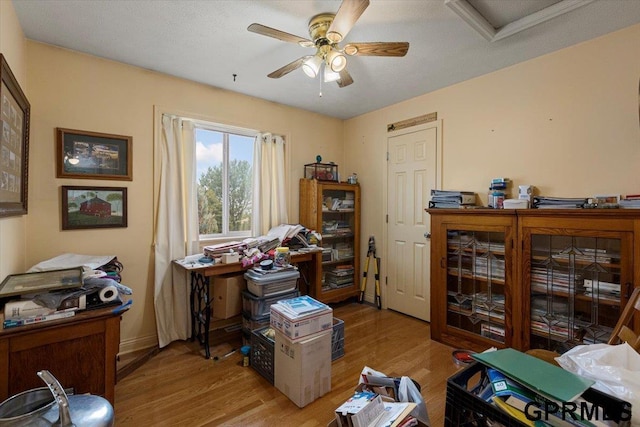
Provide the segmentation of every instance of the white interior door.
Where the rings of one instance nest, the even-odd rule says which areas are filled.
[[[430,217],[424,210],[427,206],[431,189],[435,189],[438,182],[438,130],[437,123],[425,128],[406,132],[388,137],[387,210],[388,217],[386,245],[386,289],[387,307],[406,314],[426,321],[430,321],[430,242],[424,235],[430,231]]]

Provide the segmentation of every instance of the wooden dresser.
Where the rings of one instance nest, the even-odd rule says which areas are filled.
[[[89,393],[102,396],[114,404],[114,394],[116,379],[116,360],[119,349],[121,313],[113,314],[113,307],[103,309],[81,312],[71,318],[0,330],[0,401],[26,390],[45,386],[44,382],[37,376],[37,372],[44,369],[49,370],[65,388],[74,388],[74,393]]]

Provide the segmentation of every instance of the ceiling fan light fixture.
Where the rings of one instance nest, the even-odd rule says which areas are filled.
[[[325,66],[324,69],[324,82],[331,82],[338,81],[340,78],[340,74],[337,72],[332,72],[330,68]]]
[[[346,58],[342,53],[334,50],[333,50],[327,54],[326,58],[326,62],[328,66],[332,71],[337,73],[341,71],[345,68],[347,63]]]
[[[316,55],[311,57],[304,61],[302,68],[305,74],[311,78],[315,78],[318,74],[320,67],[322,63],[322,58]]]

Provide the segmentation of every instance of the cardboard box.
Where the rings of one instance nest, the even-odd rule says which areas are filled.
[[[228,264],[232,263],[239,262],[239,253],[233,252],[235,253],[226,253],[222,254],[221,261],[224,264]]]
[[[341,426],[366,427],[375,424],[384,413],[385,409],[381,396],[378,394],[370,392],[360,392],[356,391],[354,395],[336,409],[336,419]]]
[[[296,343],[292,342],[277,330],[275,334],[274,365],[275,387],[283,393],[299,407],[303,407],[331,391],[331,329]]]
[[[213,277],[212,304],[212,316],[219,319],[226,319],[241,314],[243,305],[242,296],[242,291],[246,289],[246,281],[241,273],[234,275],[225,275]]]
[[[270,307],[270,323],[273,329],[278,331],[293,342],[298,342],[320,332],[327,331],[332,331],[333,327],[333,311],[330,307],[326,310],[293,319],[287,313],[283,311],[279,304],[275,304]]]

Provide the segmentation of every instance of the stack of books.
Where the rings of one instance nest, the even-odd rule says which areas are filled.
[[[507,190],[510,185],[511,181],[509,178],[504,178],[500,177],[502,178],[493,178],[491,182],[490,181],[490,185],[489,189],[492,190]]]
[[[607,300],[617,304],[619,304],[621,296],[621,285],[618,283],[613,283],[602,281],[588,279],[584,279],[583,286],[585,295],[593,298],[597,298],[603,300]]]
[[[340,220],[333,220],[331,221],[323,221],[322,226],[322,233],[324,237],[341,237],[350,236],[353,234],[350,223],[348,221]]]
[[[4,311],[3,328],[5,329],[44,322],[73,317],[78,309],[78,307],[74,307],[69,309],[60,310],[43,306],[30,299],[20,299],[22,300],[9,301],[5,304]]]
[[[629,195],[626,195],[624,199],[620,200],[618,203],[620,208],[640,208],[640,194],[633,194]]]
[[[584,207],[588,202],[588,198],[566,198],[534,196],[532,206],[533,208],[544,209],[580,209]]]
[[[325,280],[325,284],[334,289],[337,288],[352,286],[354,281],[354,267],[351,265],[340,265],[335,268],[324,273]]]
[[[476,206],[476,193],[467,191],[459,191],[439,190],[431,189],[431,199],[429,202],[429,208],[460,208]]]

